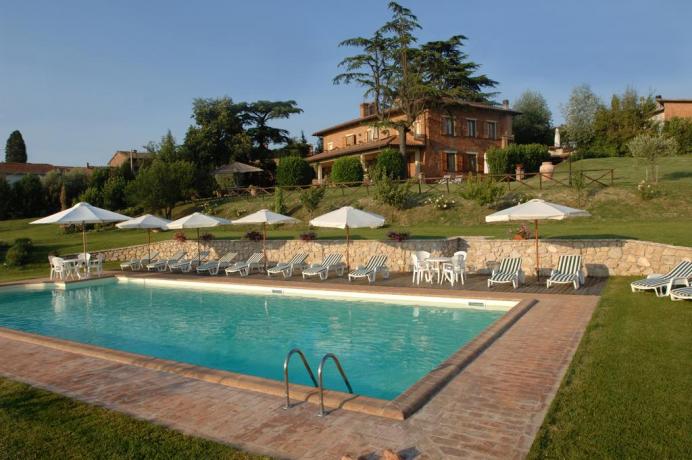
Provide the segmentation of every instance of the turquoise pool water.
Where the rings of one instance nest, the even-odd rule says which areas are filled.
[[[302,348],[315,372],[321,357],[328,352],[335,353],[341,361],[356,393],[384,399],[393,399],[443,361],[504,313],[500,311],[404,305],[355,301],[342,301],[274,295],[248,295],[232,292],[190,290],[117,283],[63,291],[59,290],[0,292],[0,326],[89,344],[268,378],[281,381],[283,361],[287,352],[294,347]],[[290,380],[305,384],[311,383],[298,359],[292,359]],[[332,363],[324,375],[327,388],[345,390]]]

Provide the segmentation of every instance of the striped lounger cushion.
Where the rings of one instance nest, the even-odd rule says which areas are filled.
[[[688,260],[683,260],[672,270],[667,274],[663,276],[644,279],[636,281],[631,283],[631,287],[633,291],[642,290],[655,290],[657,295],[662,296],[667,295],[668,286],[675,280],[686,280],[692,277],[692,262]]]
[[[672,300],[692,300],[692,286],[688,287],[678,288],[671,291],[670,296]]]

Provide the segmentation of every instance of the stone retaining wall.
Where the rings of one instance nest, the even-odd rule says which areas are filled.
[[[643,241],[615,239],[547,239],[539,241],[540,264],[546,274],[556,264],[560,254],[581,254],[589,276],[602,277],[613,275],[646,275],[652,273],[666,273],[683,258],[692,259],[692,248]],[[535,264],[535,244],[533,240],[517,241],[513,240],[487,239],[483,237],[454,237],[447,239],[409,240],[401,243],[391,241],[363,240],[352,241],[350,250],[351,266],[365,264],[371,255],[384,254],[388,256],[388,265],[392,271],[410,271],[410,253],[420,250],[430,251],[434,256],[451,255],[458,250],[468,251],[467,267],[473,271],[486,271],[504,257],[522,257],[525,272],[532,275]],[[320,240],[309,242],[298,240],[269,240],[267,244],[267,254],[270,261],[286,261],[299,252],[308,252],[308,263],[321,261],[326,253],[335,252],[346,254],[346,240]],[[239,258],[246,258],[253,252],[261,250],[262,243],[240,240],[218,240],[200,245],[210,251],[213,258],[230,251],[237,252]],[[196,241],[179,242],[169,240],[151,244],[151,248],[162,257],[168,257],[180,249],[186,250],[189,255],[194,256],[197,250]],[[102,251],[107,260],[126,260],[146,256],[147,245],[139,245]]]

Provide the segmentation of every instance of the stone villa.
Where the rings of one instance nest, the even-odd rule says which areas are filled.
[[[484,159],[485,152],[492,147],[504,147],[513,141],[512,126],[513,116],[519,113],[509,108],[509,104],[506,99],[501,106],[475,102],[457,101],[443,109],[427,110],[419,118],[407,134],[406,143],[408,154],[408,176],[413,177],[421,176],[432,178],[463,173],[487,173],[488,169]],[[375,161],[378,154],[385,148],[399,149],[398,135],[395,129],[379,128],[372,125],[376,120],[373,104],[361,103],[359,117],[318,131],[312,134],[322,139],[323,150],[306,158],[316,169],[318,182],[328,178],[333,162],[338,158],[346,156],[358,156],[365,170]]]

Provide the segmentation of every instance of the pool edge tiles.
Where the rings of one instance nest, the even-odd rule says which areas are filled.
[[[131,277],[124,275],[116,275],[118,282],[140,284],[144,286],[161,287],[181,287],[211,291],[227,291],[258,295],[280,295],[340,300],[353,300],[388,303],[431,306],[439,307],[487,310],[493,310],[507,312],[517,305],[520,300],[455,297],[440,295],[420,295],[367,292],[355,286],[348,285],[343,288],[320,288],[288,287],[281,283],[274,287],[265,285],[228,282],[200,281],[138,277]]]
[[[404,420],[426,404],[439,391],[505,332],[535,304],[536,300],[523,300],[485,329],[472,340],[461,347],[442,363],[420,379],[393,400],[388,400],[328,390],[324,392],[324,404],[330,408],[336,408],[399,420]],[[211,368],[93,345],[0,327],[0,337],[47,347],[91,357],[149,369],[177,374],[185,377],[239,389],[253,391],[283,397],[285,393],[283,382],[270,379]],[[318,403],[319,395],[316,388],[295,384],[290,384],[291,400]]]

